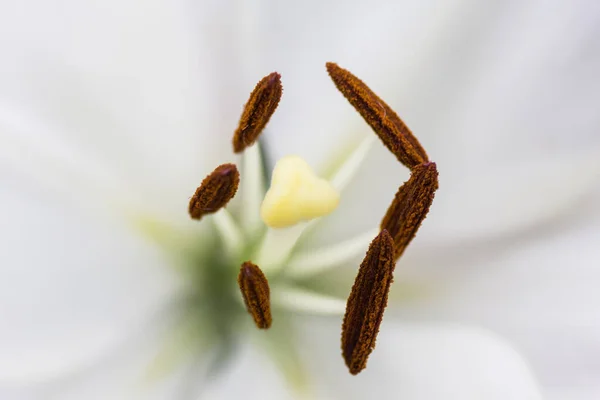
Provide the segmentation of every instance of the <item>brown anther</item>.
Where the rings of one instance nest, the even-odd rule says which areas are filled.
[[[247,261],[242,264],[238,278],[238,283],[247,309],[259,329],[267,329],[271,326],[272,320],[270,305],[270,291],[267,279],[257,265]]]
[[[279,73],[273,72],[265,77],[259,82],[251,93],[248,101],[245,106],[233,138],[233,149],[235,153],[240,153],[247,147],[252,145],[258,138],[276,109],[280,100],[283,91]]]
[[[216,212],[227,204],[234,196],[238,188],[240,180],[240,175],[237,168],[234,164],[223,164],[218,167],[204,179],[189,202],[189,213],[193,219],[201,219],[204,215]]]
[[[416,166],[428,161],[428,157],[425,151],[416,138],[396,113],[363,82],[351,73],[334,63],[328,62],[326,66],[329,74],[337,88],[370,126],[379,137],[387,148],[394,154],[401,163],[411,169]]]
[[[395,265],[394,256],[394,243],[392,238],[386,230],[382,230],[379,234],[371,243],[365,258],[361,264],[348,300],[342,327],[342,354],[351,374],[355,375],[365,368],[368,357],[374,348],[377,336],[387,302],[389,289],[393,279],[393,273]]]
[[[417,166],[412,170],[410,178],[398,190],[392,203],[388,209],[381,223],[380,228],[388,231],[393,238],[395,249],[395,260],[399,258],[415,235],[422,222],[425,218],[428,212],[434,198],[435,192],[438,188],[438,175],[436,164],[432,162],[428,162]]]

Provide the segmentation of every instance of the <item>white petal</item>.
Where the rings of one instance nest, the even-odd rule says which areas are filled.
[[[575,385],[570,387],[565,387],[551,388],[546,391],[546,400],[593,400],[597,399],[600,392],[600,388],[598,385],[588,386],[579,385]]]
[[[165,329],[169,323],[168,319],[154,321],[153,325],[138,326],[133,335],[127,338],[109,352],[103,355],[94,365],[81,367],[67,376],[43,384],[18,386],[10,385],[5,382],[0,383],[0,396],[10,393],[10,399],[21,400],[67,400],[88,399],[92,400],[111,399],[120,400],[143,399],[156,400],[180,398],[198,392],[206,372],[200,366],[185,360],[166,376],[150,381],[146,379],[145,373],[163,344]],[[187,354],[192,354],[189,349]]]
[[[235,84],[239,63],[235,56],[235,32],[219,22],[231,19],[230,5],[223,2],[196,7],[185,1],[149,0],[106,1],[101,4],[66,0],[51,6],[42,0],[26,0],[17,4],[4,3],[0,8],[0,36],[13,39],[0,41],[0,52],[12,62],[0,65],[1,100],[34,115],[35,119],[54,127],[60,136],[88,155],[118,169],[131,184],[143,187],[145,196],[160,199],[168,207],[185,215],[185,203],[202,178],[230,154],[230,142],[227,138],[233,131],[249,89]]]
[[[332,86],[321,67],[323,60],[338,61],[363,79],[406,120],[434,159],[441,161],[468,159],[487,160],[491,155],[509,162],[512,154],[528,155],[551,154],[566,149],[580,149],[597,142],[598,119],[592,105],[598,103],[598,84],[594,74],[598,67],[596,29],[600,15],[594,5],[584,1],[557,4],[553,7],[540,7],[535,1],[524,5],[500,1],[483,3],[471,0],[460,0],[451,2],[425,1],[414,3],[384,1],[377,4],[344,4],[343,13],[335,3],[317,4],[306,2],[282,10],[274,5],[280,24],[275,25],[266,40],[271,41],[272,57],[290,82],[286,84],[286,93],[294,92],[294,106],[281,111],[281,115],[302,109],[305,123],[292,126],[287,115],[272,126],[269,139],[277,142],[272,151],[288,152],[293,149],[312,163],[320,161],[364,123]],[[301,28],[293,24],[298,15],[303,15]],[[352,28],[359,14],[362,30]],[[339,16],[334,20],[328,17],[331,12]],[[311,51],[298,51],[306,45]],[[445,153],[452,156],[442,160]]]
[[[234,399],[249,398],[249,396],[260,393],[260,399],[285,400],[297,399],[291,390],[286,384],[281,373],[267,356],[260,349],[254,348],[245,344],[238,349],[239,354],[237,354],[233,364],[226,371],[224,375],[216,378],[206,389],[202,394],[205,399]]]
[[[170,297],[177,286],[163,254],[130,232],[122,223],[104,215],[91,216],[76,209],[69,209],[56,205],[51,197],[31,197],[8,192],[6,187],[0,194],[2,227],[0,231],[3,249],[0,255],[0,307],[4,322],[0,334],[0,380],[14,382],[34,382],[54,378],[92,362],[130,333],[133,327],[153,316]]]
[[[592,106],[600,99],[599,83],[594,78],[594,71],[600,67],[599,51],[596,40],[600,12],[590,3],[580,1],[573,3],[557,3],[555,7],[540,7],[535,2],[516,7],[502,1],[504,14],[500,19],[493,11],[488,16],[494,23],[481,23],[478,40],[466,41],[470,48],[467,57],[455,57],[450,51],[441,57],[439,65],[445,67],[445,61],[462,60],[463,65],[454,80],[446,75],[439,80],[450,81],[444,94],[432,93],[430,98],[441,100],[442,106],[434,108],[445,113],[418,125],[413,129],[427,135],[426,148],[441,162],[451,161],[443,155],[448,154],[454,159],[477,161],[495,160],[509,162],[514,158],[548,156],[571,151],[580,151],[590,146],[598,147],[597,131],[599,120]],[[423,114],[434,110],[425,108]]]
[[[420,285],[430,295],[410,303],[402,302],[394,304],[402,317],[436,318],[484,325],[511,339],[529,359],[542,384],[552,387],[592,386],[597,384],[598,365],[597,360],[600,353],[600,315],[598,311],[600,296],[597,286],[600,276],[600,249],[598,245],[600,218],[597,208],[599,196],[587,207],[583,206],[568,215],[569,219],[499,242],[482,242],[478,247],[425,247],[402,261],[403,267],[397,269],[395,286],[391,291],[402,292],[402,282]]]
[[[598,149],[598,117],[592,105],[598,103],[598,83],[594,76],[598,63],[595,27],[600,16],[595,7],[586,2],[566,3],[552,7],[539,7],[535,2],[522,6],[506,2],[483,3],[467,0],[454,2],[421,2],[417,5],[386,1],[376,9],[361,10],[359,5],[344,7],[343,16],[333,22],[314,10],[337,6],[303,3],[285,11],[282,18],[307,14],[303,24],[312,27],[296,34],[292,22],[279,24],[269,38],[280,52],[272,56],[283,66],[280,72],[294,82],[286,85],[286,93],[294,92],[294,104],[287,112],[306,110],[302,120],[315,126],[286,124],[288,117],[275,122],[268,134],[270,151],[277,156],[292,149],[314,164],[331,156],[333,150],[368,127],[335,90],[322,68],[310,66],[319,58],[336,60],[360,76],[403,117],[440,168],[440,196],[464,197],[453,189],[461,180],[477,185],[486,173],[492,175],[491,185],[499,181],[501,168],[515,173],[516,166],[526,161],[544,164],[556,157],[558,168],[566,167],[558,176],[569,180],[569,163],[589,150]],[[372,224],[380,218],[399,183],[389,178],[399,176],[391,155],[378,152],[378,159],[369,158],[365,164],[370,170],[355,192],[363,199],[347,207]],[[474,236],[488,233],[500,221],[499,229],[514,229],[521,221],[524,227],[533,221],[513,215],[494,221],[484,217],[478,226],[479,215],[471,219],[473,223],[463,234]],[[560,208],[570,191],[558,189],[540,193],[540,186],[531,189],[533,218],[546,218],[549,207],[541,207],[540,197],[559,198],[557,204],[548,204]],[[496,191],[483,187],[492,196],[498,194],[498,202],[485,205],[494,208],[506,200],[506,183]],[[286,53],[287,39],[301,46],[312,46],[310,52]],[[354,21],[351,16],[359,13],[367,32],[346,28]],[[364,229],[367,222],[359,221],[356,228],[344,226],[350,235]],[[473,175],[473,164],[482,174],[478,177]],[[398,23],[386,23],[388,17]],[[314,48],[315,36],[319,45]],[[567,183],[562,181],[555,188]]]
[[[346,154],[340,165],[335,168],[330,178],[330,184],[340,192],[350,183],[358,172],[375,141],[375,135],[368,135],[364,138]]]
[[[461,240],[475,241],[482,238],[495,236],[497,237],[533,228],[537,225],[549,222],[564,215],[574,208],[600,184],[600,147],[589,151],[513,162],[512,164],[495,166],[479,166],[476,162],[467,166],[461,171],[453,170],[444,176],[444,164],[439,164],[440,174],[440,186],[428,217],[419,233],[421,240],[455,242]]]
[[[83,156],[80,151],[61,140],[49,127],[39,123],[30,115],[24,114],[5,104],[0,104],[0,165],[4,175],[13,177],[22,182],[23,187],[36,187],[53,192],[72,204],[82,204],[81,199],[86,198],[84,205],[93,210],[100,208],[114,212],[126,213],[135,210],[140,212],[151,207],[152,199],[141,200],[135,190],[123,182],[116,171],[88,157]]]
[[[268,142],[267,150],[277,158],[290,153],[299,154],[312,165],[324,164],[333,154],[333,150],[342,148],[357,137],[370,133],[370,129],[336,89],[327,75],[325,61],[334,61],[352,70],[377,90],[385,87],[392,93],[402,89],[395,78],[400,78],[405,83],[414,81],[423,67],[423,55],[428,53],[432,36],[436,37],[439,20],[455,14],[454,9],[459,2],[445,2],[429,0],[416,2],[378,1],[374,2],[299,2],[285,6],[272,2],[265,12],[267,20],[278,20],[265,35],[266,48],[264,62],[274,64],[282,75],[285,89],[282,105],[265,136]],[[358,20],[362,29],[355,29]],[[290,122],[297,121],[301,114],[301,123]]]
[[[396,323],[385,318],[377,340],[377,346],[369,358],[367,368],[357,376],[350,375],[339,353],[339,331],[334,324],[315,323],[306,328],[320,340],[311,342],[314,352],[312,362],[316,366],[314,375],[319,381],[321,391],[333,398],[345,399],[392,398],[419,400],[507,399],[522,400],[539,400],[541,396],[534,378],[524,359],[508,344],[496,335],[481,329],[447,325],[437,325]]]

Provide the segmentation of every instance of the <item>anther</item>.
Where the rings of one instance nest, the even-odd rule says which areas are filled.
[[[233,164],[223,164],[218,167],[204,179],[189,202],[189,213],[193,219],[200,219],[207,214],[213,213],[224,207],[234,196],[238,188],[240,180],[240,176],[237,167]]]
[[[366,367],[367,359],[374,348],[377,336],[387,302],[389,289],[393,279],[393,273],[395,265],[394,256],[394,246],[393,239],[387,231],[383,230],[371,243],[365,258],[361,264],[348,300],[342,327],[342,354],[351,374],[356,375]]]
[[[420,164],[428,161],[428,157],[425,151],[416,138],[396,113],[363,82],[351,73],[334,63],[328,62],[326,66],[329,74],[337,88],[370,126],[379,137],[387,148],[394,154],[401,163],[411,169]]]
[[[270,305],[270,291],[267,279],[257,265],[247,261],[242,264],[238,278],[238,283],[247,309],[259,329],[267,329],[271,326],[272,320]]]
[[[413,168],[410,178],[398,190],[392,203],[389,207],[381,223],[380,228],[388,231],[393,238],[395,249],[395,260],[399,258],[415,235],[421,224],[427,215],[434,198],[435,192],[438,188],[438,174],[435,162],[429,162],[417,166]]]
[[[277,72],[273,72],[265,77],[259,82],[251,93],[248,101],[245,106],[233,138],[233,149],[235,153],[240,153],[247,147],[251,146],[258,138],[276,109],[281,98],[282,92],[281,76]]]

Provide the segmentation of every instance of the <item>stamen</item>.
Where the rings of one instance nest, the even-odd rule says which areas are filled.
[[[374,348],[376,339],[387,302],[389,289],[392,281],[395,264],[394,257],[394,243],[392,238],[386,230],[382,230],[379,234],[371,243],[365,258],[362,262],[347,302],[346,313],[344,317],[342,328],[342,354],[351,374],[355,375],[365,368],[368,357]]]
[[[256,252],[254,258],[264,271],[270,274],[277,274],[285,266],[285,262],[289,257],[292,251],[298,243],[299,239],[310,227],[314,225],[317,220],[298,224],[287,228],[279,229],[269,228],[266,232],[262,242]]]
[[[331,269],[346,265],[354,259],[364,253],[373,237],[377,235],[380,230],[377,228],[362,233],[357,236],[338,243],[320,248],[312,248],[301,251],[297,251],[286,264],[286,275],[296,279],[306,279]]]
[[[226,208],[222,208],[219,212],[215,213],[212,219],[212,221],[220,237],[226,252],[227,253],[222,256],[227,257],[231,260],[238,260],[238,256],[243,249],[244,245],[244,241],[243,234],[239,226],[233,217]]]
[[[247,261],[242,264],[238,278],[238,283],[247,309],[259,329],[267,329],[271,326],[272,320],[270,305],[270,291],[267,279],[257,265]]]
[[[261,79],[252,92],[248,101],[245,106],[239,122],[238,127],[234,134],[233,141],[233,149],[235,153],[240,153],[247,147],[252,145],[257,139],[276,109],[281,98],[282,92],[281,76],[276,71]]]
[[[428,161],[428,157],[425,151],[416,138],[396,113],[363,82],[351,73],[334,63],[330,62],[326,64],[329,75],[338,89],[350,103],[360,114],[380,138],[384,144],[397,158],[403,164],[411,169],[417,165]]]
[[[264,225],[260,216],[260,207],[267,189],[266,187],[263,168],[263,160],[260,145],[248,147],[243,153],[242,158],[241,175],[244,177],[240,184],[241,202],[240,223],[247,237],[255,237],[261,233]]]
[[[216,212],[227,204],[234,196],[239,186],[240,176],[236,166],[233,164],[223,164],[218,167],[204,179],[189,202],[189,213],[193,219],[201,219],[204,215]]]
[[[416,166],[412,171],[410,179],[399,188],[392,203],[388,209],[381,223],[380,228],[388,231],[393,238],[395,250],[395,260],[399,258],[415,235],[422,222],[425,218],[433,201],[435,193],[438,187],[438,174],[435,162],[430,162]]]
[[[311,315],[342,315],[345,310],[346,303],[343,299],[318,293],[307,289],[282,284],[278,284],[274,289],[272,300],[273,306],[276,310],[278,306],[283,309]]]

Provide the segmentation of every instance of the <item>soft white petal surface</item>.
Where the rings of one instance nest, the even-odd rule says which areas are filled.
[[[157,210],[155,199],[140,199],[141,193],[137,193],[116,170],[83,154],[70,143],[66,142],[49,126],[38,121],[35,116],[25,110],[19,110],[7,104],[0,104],[0,170],[21,182],[25,182],[27,187],[45,190],[61,197],[66,204],[81,204],[81,198],[86,198],[85,207],[96,212],[99,210],[126,213],[152,209]]]
[[[596,387],[582,388],[574,387],[557,389],[551,390],[545,398],[548,400],[596,400],[600,392],[600,386],[594,386]]]
[[[77,400],[81,399],[98,400],[108,399],[121,400],[156,400],[185,398],[198,393],[202,386],[201,381],[205,371],[200,365],[184,361],[163,380],[152,381],[147,379],[145,373],[164,342],[165,327],[161,323],[168,323],[168,318],[152,326],[138,326],[137,337],[130,337],[123,341],[111,351],[106,353],[95,363],[54,381],[41,384],[20,385],[3,383],[0,387],[0,397],[18,400]]]
[[[0,382],[35,382],[58,377],[65,373],[85,366],[102,356],[132,332],[134,326],[156,316],[163,304],[169,300],[176,286],[163,255],[158,250],[127,229],[123,222],[98,215],[93,218],[77,209],[68,209],[54,202],[50,196],[33,197],[29,193],[10,191],[6,185],[0,193],[0,210],[2,250],[0,254],[0,312],[4,321],[0,330]]]
[[[587,2],[553,2],[551,7],[542,2],[482,2],[464,0],[449,2],[430,1],[418,2],[344,3],[343,8],[330,3],[303,2],[291,7],[274,8],[287,23],[273,22],[272,53],[286,79],[286,93],[294,92],[293,104],[282,108],[280,122],[274,121],[268,134],[269,149],[276,156],[294,151],[316,165],[341,144],[370,129],[333,86],[322,67],[323,60],[335,60],[362,78],[393,107],[414,131],[440,170],[440,196],[463,198],[465,187],[455,187],[461,180],[475,184],[491,173],[490,185],[501,184],[498,189],[482,188],[496,201],[482,204],[486,209],[510,203],[512,196],[519,196],[530,202],[531,209],[500,219],[482,218],[481,212],[465,225],[460,235],[473,236],[531,225],[546,217],[548,211],[568,203],[570,191],[561,189],[571,183],[572,159],[598,157],[598,118],[594,105],[600,101],[595,71],[600,67],[600,47],[596,39],[600,12],[595,4]],[[369,158],[364,173],[367,178],[356,185],[363,197],[347,208],[361,209],[361,216],[376,221],[401,181],[402,173],[391,156],[377,151],[375,156]],[[547,176],[556,175],[556,185],[537,182],[531,185],[517,185],[512,193],[506,183],[515,180],[524,181],[519,165],[541,161],[542,166],[553,159],[554,163]],[[298,109],[304,110],[302,120],[315,126],[286,124]],[[287,20],[302,14],[303,30]],[[345,29],[344,21],[353,25],[358,20],[365,29]],[[455,230],[443,230],[443,239],[454,239]],[[333,12],[343,21],[332,25],[329,16]],[[355,221],[355,232],[365,228],[365,222]],[[289,45],[289,41],[304,47],[305,52]],[[540,176],[537,172],[528,178],[534,181]],[[557,197],[556,203],[539,203]],[[320,46],[314,48],[309,44],[318,40]],[[372,204],[364,197],[371,193]],[[566,171],[555,174],[555,167]],[[584,186],[574,188],[580,193]]]
[[[482,3],[474,0],[438,1],[415,1],[346,2],[342,3],[310,1],[288,5],[274,5],[271,10],[270,28],[278,34],[269,35],[271,55],[289,81],[286,93],[295,92],[288,101],[300,105],[280,110],[287,117],[274,122],[268,135],[274,154],[286,154],[292,149],[306,152],[309,162],[319,162],[350,133],[348,127],[363,126],[361,119],[336,90],[324,71],[323,60],[333,60],[352,70],[395,108],[422,141],[432,158],[441,161],[446,153],[453,159],[487,159],[491,153],[504,161],[515,155],[546,154],[564,149],[579,149],[598,140],[593,132],[599,121],[592,105],[598,100],[598,82],[592,78],[599,62],[596,35],[600,12],[595,4],[584,1],[552,2],[553,8],[540,1],[495,1]],[[307,113],[297,126],[280,126],[299,109]],[[320,139],[318,147],[305,139],[307,132]],[[367,29],[351,29],[357,22]],[[330,16],[333,12],[338,18],[333,24]],[[308,130],[306,122],[315,126]],[[265,56],[265,62],[274,62]]]
[[[318,367],[318,379],[329,398],[350,399],[379,398],[384,399],[438,400],[473,400],[486,399],[537,400],[541,398],[535,379],[523,358],[504,340],[485,330],[457,326],[398,323],[385,318],[377,340],[377,346],[369,359],[367,368],[356,377],[349,374],[339,354],[339,334],[334,323],[308,325],[313,335],[309,342],[319,351],[309,363]]]
[[[392,299],[399,295],[402,300],[393,303],[401,318],[447,319],[461,322],[482,324],[506,336],[519,346],[534,368],[545,386],[562,390],[573,388],[584,389],[597,386],[597,377],[600,372],[600,315],[597,311],[600,298],[597,283],[600,278],[600,249],[597,244],[600,233],[600,216],[597,206],[598,196],[556,223],[498,241],[482,241],[476,246],[416,247],[401,260],[396,273],[396,283],[392,290]],[[408,299],[401,294],[410,287],[420,287],[422,296]]]
[[[232,2],[213,1],[193,4],[186,1],[138,0],[91,2],[68,0],[50,3],[40,0],[25,0],[0,6],[0,50],[7,61],[0,66],[0,102],[25,110],[41,123],[54,127],[53,131],[82,154],[114,169],[143,195],[161,200],[165,208],[176,214],[185,215],[185,203],[203,177],[231,154],[228,137],[235,128],[240,111],[249,91],[238,79],[240,62],[236,55],[237,31],[220,22],[233,19]]]
[[[493,400],[541,400],[536,382],[523,358],[502,339],[484,330],[445,325],[400,324],[386,321],[378,338],[378,346],[370,359],[368,368],[356,377],[349,375],[339,353],[339,324],[313,319],[304,322],[301,327],[304,365],[307,369],[311,385],[308,391],[294,396],[268,358],[257,347],[248,347],[246,343],[240,345],[232,362],[222,375],[203,383],[204,369],[197,365],[184,365],[165,381],[153,384],[141,382],[139,372],[151,358],[153,339],[147,338],[123,348],[121,353],[80,378],[66,390],[58,385],[26,389],[0,389],[0,394],[11,394],[15,400],[33,399],[77,399],[84,395],[86,399],[155,399],[192,398],[221,399],[305,399],[363,399],[373,397],[384,399],[408,398],[416,400],[478,400],[483,398]]]

